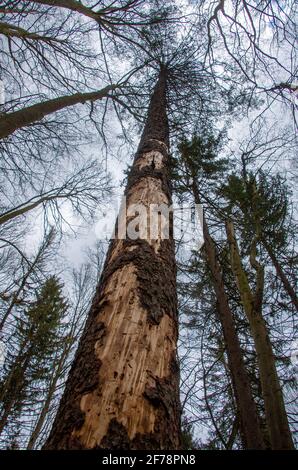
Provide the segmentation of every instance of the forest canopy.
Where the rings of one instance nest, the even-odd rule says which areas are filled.
[[[297,230],[297,114],[296,6],[294,1],[230,0],[54,0],[42,1],[0,1],[0,432],[0,449],[24,449],[229,450],[252,449],[290,450],[298,447]]]

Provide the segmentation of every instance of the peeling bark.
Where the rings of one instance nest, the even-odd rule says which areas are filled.
[[[88,319],[53,427],[45,448],[53,449],[180,449],[180,435],[179,372],[176,358],[177,322],[176,274],[173,238],[151,240],[148,235],[147,239],[115,239],[111,241],[106,261]],[[151,99],[146,123],[128,180],[126,191],[127,205],[141,203],[147,207],[151,204],[171,203],[171,190],[169,182],[168,125],[166,113],[166,72],[162,70]],[[155,164],[151,165],[153,155]]]

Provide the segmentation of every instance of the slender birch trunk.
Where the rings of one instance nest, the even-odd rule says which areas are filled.
[[[180,449],[180,435],[179,370],[176,357],[177,325],[176,274],[173,238],[161,239],[160,232],[156,239],[122,239],[117,238],[111,242],[105,265],[64,393],[54,424],[45,448],[51,449]],[[148,209],[150,204],[171,204],[171,190],[169,182],[168,125],[166,110],[166,70],[162,69],[151,99],[146,123],[128,180],[126,191],[127,207],[139,203]]]
[[[266,324],[262,315],[261,305],[262,305],[263,278],[264,274],[262,267],[254,259],[253,263],[257,271],[257,285],[255,294],[251,291],[246,273],[243,268],[237,242],[235,236],[233,223],[229,220],[226,223],[226,229],[230,250],[231,267],[233,271],[245,313],[249,322],[251,333],[254,341],[259,369],[260,379],[265,409],[265,415],[272,449],[294,449],[294,447],[286,413],[282,391],[276,369],[274,354],[268,333]]]
[[[242,441],[244,448],[251,449],[264,449],[265,447],[255,404],[251,389],[249,377],[246,370],[232,312],[231,312],[227,296],[225,290],[221,266],[219,260],[215,243],[210,234],[206,220],[203,214],[203,233],[208,266],[211,272],[213,288],[216,294],[219,318],[222,328],[227,353],[229,370],[230,371],[238,414],[240,431]],[[197,184],[193,174],[192,190],[195,203],[200,204],[201,200]]]

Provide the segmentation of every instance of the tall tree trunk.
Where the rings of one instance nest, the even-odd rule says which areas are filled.
[[[285,290],[288,294],[297,311],[298,311],[298,299],[296,294],[293,288],[283,270],[281,265],[276,257],[274,252],[268,243],[262,238],[261,237],[261,241],[265,248],[275,268],[277,276],[279,277],[283,285]]]
[[[242,441],[244,448],[251,449],[264,449],[265,447],[259,422],[256,407],[252,393],[250,382],[245,366],[232,312],[231,312],[224,286],[224,281],[215,243],[210,234],[206,220],[203,214],[203,233],[208,266],[211,272],[213,287],[216,294],[219,318],[222,328],[227,353],[229,369],[231,374],[234,394],[237,407],[240,431]],[[195,179],[195,175],[193,175],[192,191],[194,196],[195,203],[200,205],[201,199],[197,184]]]
[[[251,205],[252,211],[252,218],[255,229],[256,235],[257,240],[260,241],[266,250],[275,268],[277,276],[279,277],[283,285],[285,290],[288,294],[296,309],[298,312],[298,299],[296,294],[293,288],[283,270],[278,260],[275,255],[274,251],[266,240],[262,233],[262,225],[259,214],[258,206],[259,200],[259,196],[257,187],[255,181],[253,186],[249,188],[246,170],[244,166],[244,179],[246,186],[247,192],[252,189],[252,194],[250,198]],[[241,208],[244,215],[249,217],[247,211]]]
[[[226,229],[230,250],[231,265],[235,278],[245,313],[249,322],[251,333],[254,341],[259,369],[260,379],[265,409],[266,421],[268,428],[272,450],[283,449],[292,449],[294,448],[284,403],[282,391],[276,369],[274,354],[272,348],[265,321],[262,315],[261,304],[263,277],[262,272],[257,272],[257,286],[255,296],[251,291],[246,273],[243,268],[237,242],[235,236],[233,223],[229,219],[226,223]]]
[[[101,278],[53,427],[45,448],[50,449],[178,449],[180,444],[179,370],[176,357],[177,324],[176,273],[173,238],[161,239],[160,233],[156,239],[151,239],[147,233],[147,239],[115,239],[111,243]],[[162,69],[151,99],[146,123],[128,180],[126,191],[127,205],[142,203],[148,211],[150,204],[171,204],[171,190],[169,182],[168,125],[166,110],[166,70]]]

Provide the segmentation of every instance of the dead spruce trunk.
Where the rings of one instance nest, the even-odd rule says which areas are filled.
[[[265,416],[271,443],[272,450],[285,449],[294,449],[292,438],[289,426],[279,379],[277,374],[274,355],[266,324],[262,315],[260,298],[262,295],[263,274],[257,273],[257,286],[255,296],[251,291],[247,277],[242,265],[237,242],[235,236],[233,223],[230,221],[226,221],[226,229],[230,250],[231,265],[239,291],[244,310],[248,320],[256,351],[265,410]],[[259,265],[259,269],[263,268]]]
[[[176,356],[177,326],[176,273],[173,237],[169,239],[119,239],[115,239],[111,243],[102,275],[56,418],[45,449],[180,449],[180,435],[179,372]],[[151,204],[171,203],[171,190],[169,185],[168,124],[166,110],[166,72],[162,70],[152,96],[146,123],[129,177],[126,190],[127,207],[138,202],[147,208]]]
[[[239,424],[241,437],[244,448],[249,449],[264,449],[265,447],[255,404],[251,389],[250,382],[245,366],[232,312],[231,312],[227,296],[225,290],[221,266],[218,260],[217,249],[215,244],[210,234],[206,220],[203,214],[203,225],[204,245],[207,259],[207,263],[212,275],[212,282],[217,300],[219,318],[222,328],[227,354],[229,367],[239,419]],[[193,174],[192,190],[195,203],[200,204],[201,200],[197,184]]]

